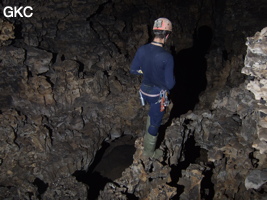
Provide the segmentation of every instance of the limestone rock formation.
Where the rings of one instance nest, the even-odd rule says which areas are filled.
[[[257,129],[257,133],[258,139],[253,143],[253,147],[260,151],[260,153],[267,153],[267,135],[266,112],[267,114],[266,105],[267,95],[266,90],[267,84],[266,77],[266,73],[267,62],[266,64],[267,56],[266,46],[267,44],[267,27],[261,30],[261,31],[256,33],[253,37],[249,37],[246,44],[248,46],[246,59],[245,60],[245,66],[241,72],[251,77],[249,82],[246,88],[254,94],[256,100],[258,100],[258,105],[257,112],[258,116]]]

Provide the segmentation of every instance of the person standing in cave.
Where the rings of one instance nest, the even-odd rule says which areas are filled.
[[[157,159],[163,156],[163,151],[159,149],[156,149],[156,144],[158,136],[158,130],[161,124],[164,113],[164,109],[167,102],[163,102],[167,99],[167,93],[173,88],[175,84],[174,72],[174,63],[173,56],[163,48],[169,36],[172,31],[172,23],[166,18],[160,18],[155,21],[153,27],[154,38],[152,42],[139,47],[135,55],[130,67],[130,73],[135,74],[143,75],[142,83],[140,89],[140,98],[150,105],[149,110],[144,138],[144,155],[147,157],[152,157]]]

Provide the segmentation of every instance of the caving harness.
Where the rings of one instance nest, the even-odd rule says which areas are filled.
[[[169,99],[168,98],[168,94],[166,90],[161,90],[160,92],[160,96],[158,102],[156,103],[160,103],[160,110],[162,113],[165,109],[165,107],[167,107],[170,103]]]
[[[165,107],[167,107],[170,103],[169,99],[168,98],[168,94],[166,90],[161,90],[159,94],[150,94],[143,92],[140,88],[139,93],[142,107],[143,106],[145,106],[145,102],[142,95],[145,95],[149,97],[159,97],[159,100],[154,104],[160,103],[160,110],[162,113],[165,109]]]

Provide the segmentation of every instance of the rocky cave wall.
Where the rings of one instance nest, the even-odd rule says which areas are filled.
[[[212,199],[261,199],[266,193],[265,179],[253,180],[255,176],[266,177],[265,96],[264,89],[266,53],[266,35],[264,31],[253,37],[255,33],[265,27],[266,23],[265,13],[267,6],[264,1],[226,1],[204,0],[176,1],[122,1],[118,0],[86,1],[9,1],[1,2],[1,11],[5,6],[28,5],[33,7],[33,18],[5,18],[1,16],[0,25],[1,55],[0,119],[1,126],[0,151],[0,199],[87,199],[88,186],[77,181],[73,173],[78,170],[87,170],[104,140],[112,140],[123,135],[131,135],[137,138],[133,164],[124,172],[121,178],[106,186],[98,199],[128,199],[132,194],[135,198],[166,199]],[[176,74],[177,84],[174,90],[173,103],[172,122],[165,132],[165,138],[161,143],[167,154],[161,162],[142,158],[142,136],[147,109],[140,106],[137,92],[141,78],[129,75],[129,65],[137,48],[152,39],[150,30],[154,19],[164,15],[173,22],[174,30],[166,47],[175,57],[178,70],[182,75]],[[205,93],[203,87],[196,90],[199,72],[205,71]],[[194,59],[205,63],[200,65],[203,69],[198,69],[198,62],[189,62]],[[192,67],[187,70],[179,66],[179,62]],[[200,158],[191,160],[192,155],[200,153]],[[192,53],[187,57],[181,54],[188,51]],[[201,35],[201,27],[205,27],[206,31]],[[190,142],[194,143],[188,151]],[[245,46],[247,37],[251,37]],[[194,91],[193,95],[186,91]]]

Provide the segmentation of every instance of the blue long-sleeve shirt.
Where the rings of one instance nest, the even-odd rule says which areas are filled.
[[[143,78],[142,83],[147,85],[156,86],[162,89],[169,90],[171,90],[175,84],[175,80],[173,72],[174,65],[173,56],[163,48],[162,47],[150,44],[146,44],[146,45],[141,46],[137,51],[133,60],[131,64],[130,71],[133,74],[141,74],[137,71],[142,69],[143,74]]]

